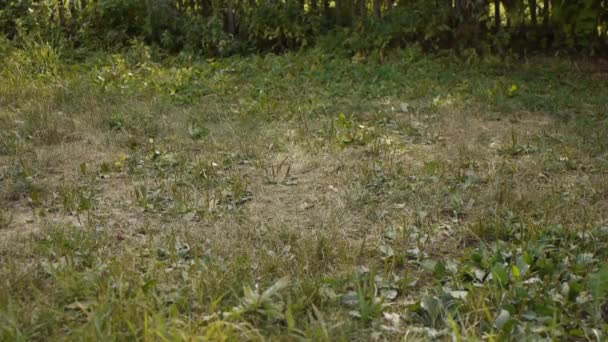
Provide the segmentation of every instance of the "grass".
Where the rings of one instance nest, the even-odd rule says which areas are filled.
[[[608,250],[608,89],[603,64],[554,58],[523,61],[475,59],[464,62],[452,56],[425,56],[415,49],[398,51],[382,60],[353,61],[316,52],[203,60],[182,56],[156,61],[145,46],[137,46],[124,55],[101,55],[70,62],[54,47],[33,45],[24,50],[6,50],[0,70],[0,226],[0,340],[374,340],[509,340],[519,339],[604,340],[607,332]]]

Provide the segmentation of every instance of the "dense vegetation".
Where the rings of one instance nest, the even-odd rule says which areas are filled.
[[[211,55],[225,55],[263,51],[281,51],[320,44],[326,49],[351,53],[381,52],[391,47],[418,44],[429,50],[448,48],[464,49],[473,48],[479,53],[512,51],[523,52],[542,50],[605,52],[608,40],[608,2],[604,0],[400,0],[276,0],[272,1],[194,0],[1,0],[0,5],[0,31],[12,38],[35,33],[50,41],[61,41],[71,46],[93,48],[113,49],[127,46],[131,39],[141,39],[168,52],[187,51]]]

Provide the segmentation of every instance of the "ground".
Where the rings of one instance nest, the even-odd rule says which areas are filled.
[[[160,59],[141,47],[123,55],[101,55],[73,61],[52,50],[42,53],[8,51],[0,71],[5,81],[0,86],[0,335],[2,340],[92,339],[201,340],[426,340],[477,340],[516,339],[601,340],[606,338],[608,275],[608,87],[604,62],[541,57],[532,60],[427,56],[413,48],[379,58],[351,59],[312,52],[274,56],[202,60],[182,56]]]

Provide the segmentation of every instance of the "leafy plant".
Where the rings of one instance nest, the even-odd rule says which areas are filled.
[[[263,167],[266,179],[269,184],[276,184],[279,182],[287,182],[290,175],[291,165],[287,160],[289,159],[289,155],[277,163],[264,163]]]
[[[284,303],[279,297],[280,292],[289,286],[289,278],[284,276],[267,289],[262,292],[257,288],[253,289],[248,286],[244,287],[243,297],[240,304],[232,309],[231,311],[224,313],[225,316],[230,317],[248,316],[253,319],[258,318],[271,321],[284,319],[285,315],[284,310]]]
[[[288,1],[276,3],[262,3],[248,11],[244,27],[248,41],[254,42],[254,46],[276,50],[281,50],[287,48],[296,48],[304,46],[311,45],[320,28],[320,19],[312,13],[304,11],[298,1],[288,0]]]
[[[7,227],[12,223],[13,219],[13,214],[9,212],[6,210],[0,210],[0,229],[3,228]]]
[[[19,138],[16,132],[2,131],[0,134],[0,155],[12,155],[16,154],[19,144]]]
[[[349,311],[350,315],[359,319],[364,322],[368,323],[381,315],[387,305],[384,301],[387,295],[389,300],[394,298],[392,293],[393,289],[389,287],[385,288],[381,279],[377,284],[373,273],[366,272],[362,274],[355,274],[354,285],[355,289],[343,294],[340,298],[341,303],[354,309]],[[381,294],[379,289],[382,289]]]

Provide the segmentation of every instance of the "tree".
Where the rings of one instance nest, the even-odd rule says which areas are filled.
[[[537,26],[537,1],[535,0],[528,0],[529,4],[531,18],[531,22],[533,26]]]
[[[227,32],[232,35],[235,34],[235,24],[234,15],[233,0],[226,0],[227,4],[226,13],[226,18]]]
[[[381,17],[381,0],[373,0],[373,11],[375,18],[380,19]]]
[[[501,25],[501,13],[500,9],[501,5],[500,0],[494,0],[494,17],[495,27],[497,31],[500,29]]]

